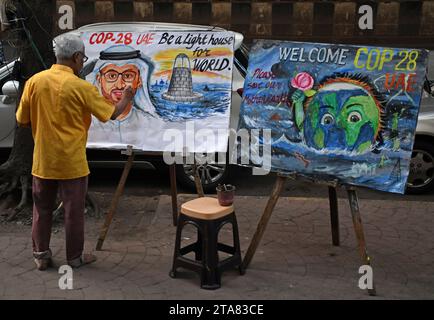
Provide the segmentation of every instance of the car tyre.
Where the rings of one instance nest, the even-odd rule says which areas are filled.
[[[407,194],[421,194],[431,190],[434,188],[434,145],[426,140],[417,140],[414,145],[411,160],[410,162],[409,175],[407,182],[406,191]]]
[[[214,193],[216,192],[215,188],[220,184],[222,184],[226,182],[229,172],[228,160],[226,155],[226,163],[201,164],[197,163],[197,169],[199,173],[199,177],[201,178],[203,188],[205,193]],[[177,180],[179,184],[188,189],[192,191],[196,191],[196,187],[194,182],[193,169],[193,164],[184,164],[182,165],[177,165],[176,172]]]

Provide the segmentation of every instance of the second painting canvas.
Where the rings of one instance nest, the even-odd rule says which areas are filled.
[[[321,180],[337,180],[342,184],[358,185],[391,192],[403,193],[407,179],[427,62],[427,50],[387,48],[262,40],[257,40],[251,48],[238,129],[265,129],[271,132],[271,141],[266,141],[261,137],[255,142],[260,146],[271,143],[271,151],[270,158],[272,171],[283,172],[294,172]],[[256,158],[259,154],[251,152],[249,164],[260,163]],[[243,156],[238,150],[238,164]]]

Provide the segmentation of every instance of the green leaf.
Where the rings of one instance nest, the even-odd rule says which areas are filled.
[[[304,92],[304,93],[306,97],[310,97],[316,94],[316,90],[310,89],[305,91]]]

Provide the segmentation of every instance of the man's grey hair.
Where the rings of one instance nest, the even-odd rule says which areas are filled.
[[[70,34],[58,36],[55,40],[55,55],[57,59],[66,60],[72,58],[73,54],[77,52],[84,52],[84,44],[82,40],[79,36]]]

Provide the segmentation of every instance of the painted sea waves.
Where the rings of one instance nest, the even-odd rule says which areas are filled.
[[[337,179],[342,184],[357,185],[390,192],[403,193],[407,179],[427,62],[427,50],[387,48],[259,40],[254,43],[250,54],[248,72],[245,83],[243,101],[240,112],[239,129],[271,129],[271,170],[279,172],[293,172],[313,178],[328,181]],[[250,165],[260,163],[260,159],[251,159]],[[261,137],[258,144],[265,144]]]

